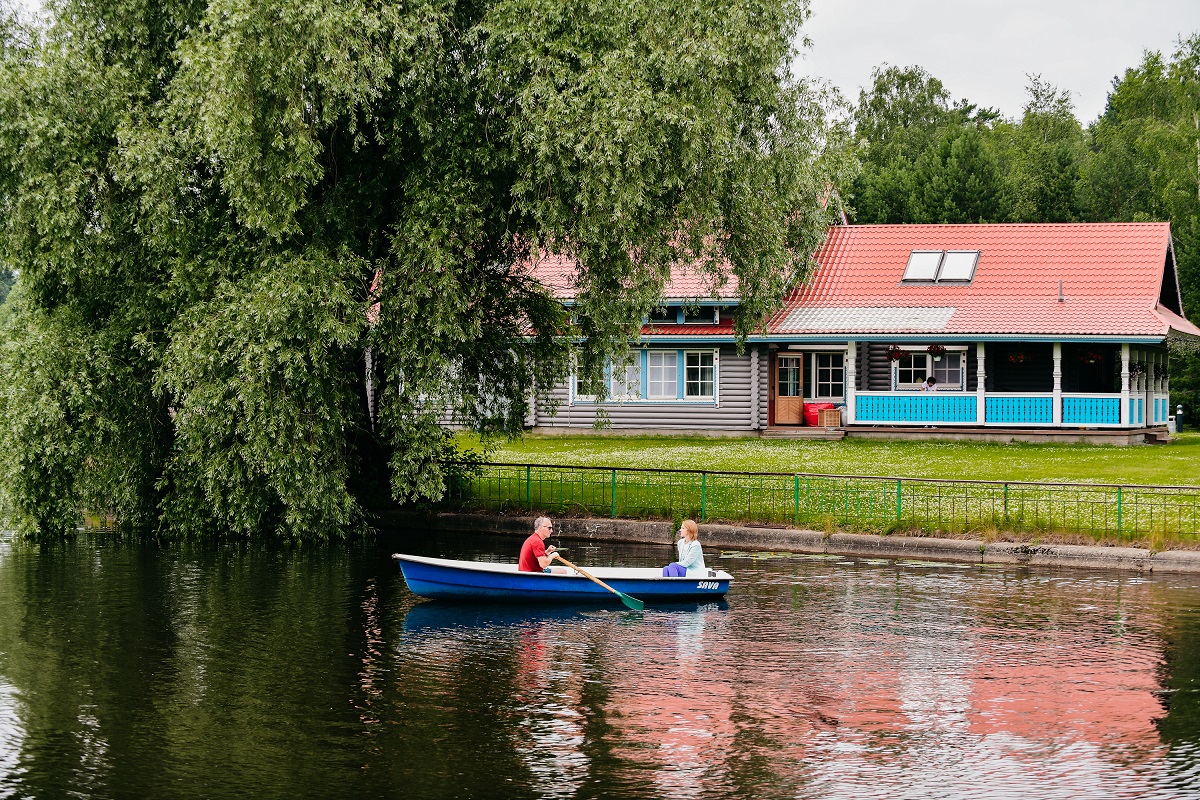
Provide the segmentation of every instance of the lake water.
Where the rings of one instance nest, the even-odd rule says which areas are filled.
[[[0,541],[0,798],[304,798],[308,797],[499,798],[1200,798],[1200,578],[1103,572],[1057,571],[793,556],[767,558],[709,552],[706,559],[737,577],[727,603],[628,612],[623,607],[499,608],[434,604],[411,596],[387,554],[394,551],[515,561],[514,539],[441,535],[429,541],[395,533],[373,542],[319,547],[131,544],[96,536],[49,547]],[[568,557],[580,564],[665,564],[669,548],[565,543]]]

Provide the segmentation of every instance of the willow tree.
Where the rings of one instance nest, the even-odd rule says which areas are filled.
[[[827,223],[819,201],[827,185],[845,178],[821,97],[790,70],[808,0],[411,0],[51,0],[40,23],[4,25],[0,82],[0,258],[20,272],[3,339],[0,452],[7,506],[22,530],[52,532],[71,526],[80,508],[106,508],[130,528],[180,534],[327,536],[351,529],[374,502],[440,497],[447,441],[438,419],[447,407],[479,432],[518,432],[531,395],[564,379],[574,358],[594,372],[626,347],[636,319],[653,305],[671,262],[698,262],[717,283],[727,271],[738,275],[743,295],[739,332],[751,331],[805,269]],[[566,253],[578,261],[579,305],[570,316],[526,275],[524,264],[542,252]]]

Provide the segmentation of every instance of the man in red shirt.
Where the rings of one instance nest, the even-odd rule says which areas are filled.
[[[535,521],[535,531],[524,542],[521,548],[518,566],[518,571],[537,572],[556,572],[567,574],[568,570],[564,568],[555,569],[550,567],[555,555],[556,548],[551,544],[548,549],[543,542],[553,533],[553,523],[549,518],[542,516]]]

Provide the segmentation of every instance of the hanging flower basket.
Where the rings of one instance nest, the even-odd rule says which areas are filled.
[[[1102,361],[1104,358],[1104,354],[1097,351],[1089,350],[1080,355],[1080,360],[1085,363],[1096,363]]]
[[[942,345],[934,343],[936,344],[930,344],[927,348],[927,352],[932,355],[934,361],[940,361],[942,357],[946,352],[946,348]]]
[[[1131,380],[1137,380],[1146,372],[1141,362],[1133,362],[1130,366],[1129,372]]]
[[[896,345],[891,345],[887,350],[887,357],[889,361],[897,361],[908,356],[909,352]]]
[[[1020,351],[1008,354],[1008,359],[1010,363],[1019,364],[1023,364],[1028,360],[1028,356],[1022,351]]]

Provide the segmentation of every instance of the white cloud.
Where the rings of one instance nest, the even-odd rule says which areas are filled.
[[[812,0],[813,15],[803,31],[814,43],[798,66],[800,72],[829,79],[853,101],[870,81],[871,70],[883,62],[898,66],[919,65],[941,80],[956,99],[965,98],[978,105],[998,108],[1005,116],[1020,116],[1029,74],[1038,74],[1059,88],[1071,91],[1078,116],[1086,123],[1102,113],[1113,78],[1139,63],[1145,50],[1159,50],[1169,57],[1178,38],[1200,30],[1200,3],[1195,0],[1162,0],[1152,3],[1123,0],[1011,0],[1003,4],[946,0]]]

